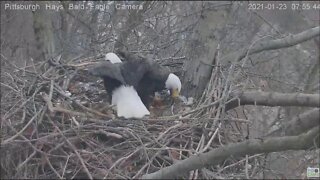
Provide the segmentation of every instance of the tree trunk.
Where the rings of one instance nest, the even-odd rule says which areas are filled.
[[[36,61],[43,61],[44,59],[48,60],[48,58],[53,57],[53,55],[55,51],[55,47],[53,30],[52,25],[51,16],[48,15],[48,11],[47,11],[43,9],[40,9],[33,12],[33,26],[35,34],[36,40],[36,49],[40,52],[40,56],[36,57]],[[38,2],[41,4],[40,6],[44,7],[44,2]]]
[[[216,10],[204,11],[200,17],[199,22],[194,31],[186,49],[187,50],[186,57],[190,58],[184,63],[183,72],[183,78],[184,86],[181,93],[185,96],[199,98],[206,87],[211,75],[213,64],[214,57],[219,41],[217,30],[225,25],[227,21],[226,13],[227,13],[225,9]]]

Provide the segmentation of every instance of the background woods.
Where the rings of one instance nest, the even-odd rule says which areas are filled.
[[[249,10],[250,2],[170,2],[98,1],[10,2],[1,2],[1,178],[160,178],[181,177],[193,179],[200,178],[306,178],[307,167],[319,167],[319,109],[320,105],[319,62],[319,1],[307,2],[313,7],[308,10],[291,10],[292,3],[305,3],[296,1],[286,2],[287,10]],[[183,84],[181,93],[186,99],[192,97],[193,103],[177,103],[172,113],[158,113],[148,119],[132,121],[117,119],[108,105],[106,93],[101,82],[86,72],[87,67],[104,58],[104,53],[124,51],[153,60],[166,67],[179,76]],[[15,10],[7,6],[14,4],[41,6],[37,10]],[[170,106],[163,109],[170,112]],[[281,2],[271,2],[277,5]],[[85,9],[81,7],[95,7]]]

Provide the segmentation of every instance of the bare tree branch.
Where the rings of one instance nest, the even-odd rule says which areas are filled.
[[[239,61],[247,55],[249,55],[257,53],[268,50],[272,50],[284,48],[296,45],[303,42],[311,39],[315,37],[320,35],[320,26],[316,27],[315,27],[302,32],[294,35],[290,35],[284,38],[280,39],[273,40],[267,41],[262,41],[261,43],[257,44],[251,48],[250,47],[250,51],[248,52],[249,49],[247,48],[246,48],[238,55],[237,60]]]
[[[179,176],[192,170],[203,168],[203,167],[216,165],[222,162],[227,158],[231,156],[236,157],[247,155],[251,155],[261,153],[276,152],[290,150],[304,150],[308,149],[314,145],[314,139],[319,133],[319,125],[306,133],[302,134],[298,136],[291,136],[272,138],[265,140],[252,139],[244,142],[227,145],[213,150],[209,152],[193,156],[187,159],[181,161],[177,163],[153,173],[144,175],[142,178],[145,179],[160,179],[173,178]]]
[[[128,36],[129,36],[131,31],[135,28],[142,23],[143,23],[143,15],[148,8],[144,8],[143,10],[139,11],[135,11],[131,12],[128,18],[125,29],[124,31],[120,33],[119,37],[115,44],[115,49],[118,50],[124,50],[123,46],[124,46],[126,41],[127,41]],[[147,7],[152,3],[148,2],[144,2],[144,6]]]
[[[313,128],[311,127],[319,126],[319,108],[316,108],[298,115],[286,125],[285,130],[285,134],[288,135],[296,135],[301,133],[307,130]]]
[[[249,92],[235,93],[234,96],[239,96],[239,98],[232,101],[227,104],[226,109],[229,110],[234,108],[240,105],[252,105],[275,106],[293,106],[314,107],[320,107],[320,96],[317,94],[313,94],[291,93],[283,93],[271,92],[251,91],[247,91]]]
[[[290,121],[285,123],[283,126],[268,133],[266,136],[279,136],[284,130],[284,134],[287,135],[297,135],[302,133],[316,126],[319,126],[319,119],[320,115],[319,112],[319,108],[314,108],[316,109],[312,109],[296,116]]]

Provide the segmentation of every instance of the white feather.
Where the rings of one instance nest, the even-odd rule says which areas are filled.
[[[117,63],[122,63],[121,59],[114,53],[107,53],[105,56],[105,60],[107,60],[114,64]]]
[[[150,113],[141,100],[136,91],[132,86],[126,86],[122,85],[116,89],[112,92],[112,105],[116,105],[117,113],[118,117],[131,118],[141,118],[145,116],[146,115],[150,115]],[[118,56],[114,53],[107,53],[105,56],[105,60],[107,60],[114,64],[117,63],[122,63],[122,62]]]
[[[179,78],[179,77],[172,73],[170,73],[165,83],[166,88],[169,89],[178,89],[179,93],[181,90],[181,82]]]
[[[125,86],[123,85],[113,91],[112,96],[112,104],[117,106],[117,113],[118,117],[131,118],[141,118],[145,116],[146,115],[150,115],[150,113],[141,100],[136,91],[132,86]]]

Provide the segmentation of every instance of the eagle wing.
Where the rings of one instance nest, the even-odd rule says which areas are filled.
[[[121,67],[121,71],[122,75],[124,78],[125,82],[128,82],[126,83],[133,86],[137,89],[139,85],[139,83],[143,78],[148,70],[149,67],[147,65],[143,60],[135,59],[136,60],[132,60],[124,62]]]
[[[163,67],[159,64],[153,61],[146,59],[145,60],[146,71],[144,74],[138,85],[137,91],[143,102],[147,107],[149,107],[153,99],[154,94],[156,91],[160,91],[164,89],[165,89],[165,82],[168,75],[168,71]]]
[[[121,63],[112,64],[111,62],[107,61],[100,63],[96,66],[90,69],[89,68],[89,73],[92,75],[100,77],[105,77],[113,79],[118,81],[123,84],[126,84],[126,82],[123,76],[122,77],[121,68]]]
[[[155,92],[165,89],[165,82],[169,74],[169,70],[157,63],[153,61],[146,58],[137,56],[129,53],[125,51],[118,51],[118,55],[122,56],[125,61],[123,68],[128,70],[121,72],[126,72],[126,75],[122,74],[125,78],[126,82],[132,82],[132,84],[136,89],[141,99],[146,106],[148,108],[152,100],[151,96],[153,97]]]
[[[147,59],[146,61],[148,65],[148,70],[145,75],[145,77],[149,79],[151,81],[156,82],[156,91],[163,90],[164,88],[164,84],[166,80],[168,77],[169,73],[169,69],[166,67],[162,66],[156,62],[152,61]]]

